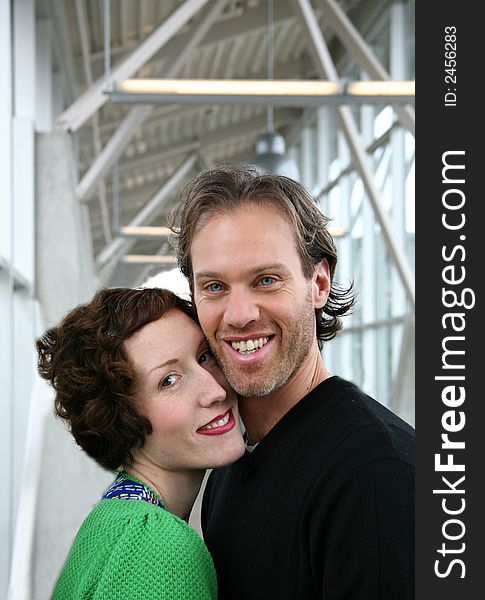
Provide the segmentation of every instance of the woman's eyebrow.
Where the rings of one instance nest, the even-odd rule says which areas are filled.
[[[178,363],[180,361],[177,359],[170,359],[166,361],[149,368],[146,372],[151,373],[153,371],[164,367],[173,365]]]

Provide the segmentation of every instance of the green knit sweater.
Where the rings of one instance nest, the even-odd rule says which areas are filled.
[[[202,539],[187,523],[160,507],[141,501],[125,501],[117,499],[103,499],[94,508],[80,527],[55,587],[52,600],[135,600],[139,599],[190,600],[214,600],[217,596],[216,575],[211,557]]]

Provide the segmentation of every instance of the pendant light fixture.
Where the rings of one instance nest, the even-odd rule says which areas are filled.
[[[286,176],[295,180],[299,180],[299,172],[298,167],[294,159],[286,156],[286,146],[284,137],[274,131],[273,106],[267,106],[267,131],[259,137],[256,142],[256,153],[249,163],[262,173],[273,173]],[[273,80],[273,0],[266,0],[267,30],[267,80]]]

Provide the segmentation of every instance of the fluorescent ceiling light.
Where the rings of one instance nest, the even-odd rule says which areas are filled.
[[[346,91],[349,95],[362,96],[415,96],[415,81],[359,81],[357,82],[349,82],[346,87]]]
[[[177,262],[176,256],[166,255],[124,255],[122,258],[122,262],[132,264],[172,264]]]
[[[195,80],[181,79],[177,80],[159,79],[130,79],[116,85],[115,90],[130,93],[153,93],[157,94],[206,95],[222,94],[227,95],[247,95],[251,96],[266,95],[271,96],[292,95],[307,96],[335,94],[341,92],[341,85],[334,82],[305,80],[301,81],[290,80]]]
[[[347,229],[341,228],[329,228],[329,230],[328,230],[330,234],[333,238],[345,237],[348,233]]]
[[[387,81],[335,82],[320,80],[257,80],[147,79],[129,79],[114,84],[112,90],[108,92],[114,102],[161,103],[175,102],[182,103],[251,103],[294,106],[317,105],[332,103],[342,104],[367,100],[374,102],[385,100],[394,103],[409,103],[414,101],[415,89],[415,81]]]
[[[156,237],[156,238],[169,236],[171,232],[168,227],[142,226],[125,226],[121,228],[120,232],[123,237]]]

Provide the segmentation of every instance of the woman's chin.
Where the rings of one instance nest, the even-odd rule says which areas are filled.
[[[245,445],[242,436],[232,443],[227,447],[220,454],[217,461],[210,468],[217,468],[222,467],[235,462],[245,453]]]

